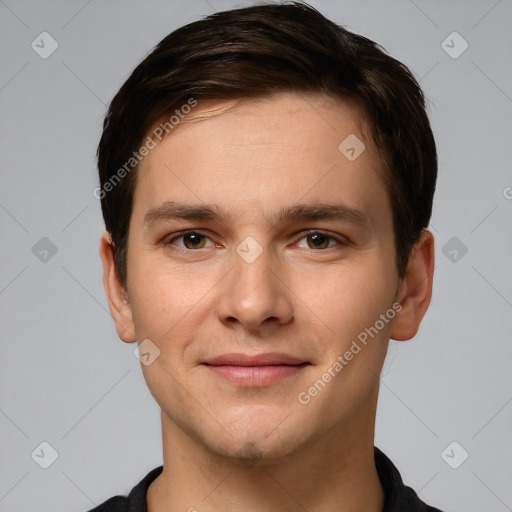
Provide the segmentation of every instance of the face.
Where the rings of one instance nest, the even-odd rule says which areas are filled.
[[[224,103],[199,103],[192,116],[148,154],[139,166],[128,241],[127,298],[123,340],[149,340],[158,357],[149,365],[142,365],[145,379],[168,424],[183,430],[214,453],[243,458],[255,454],[275,461],[333,432],[350,431],[352,425],[372,425],[378,387],[378,378],[397,313],[401,283],[397,273],[391,208],[375,147],[364,135],[357,106],[320,96],[279,95],[265,100]],[[337,147],[350,135],[352,145]],[[357,157],[362,146],[354,145],[358,138],[366,147]]]

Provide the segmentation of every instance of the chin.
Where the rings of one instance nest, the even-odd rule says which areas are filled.
[[[207,447],[212,451],[223,457],[231,459],[235,462],[248,467],[276,464],[285,460],[288,455],[293,452],[296,447],[291,442],[283,443],[281,439],[275,439],[271,440],[265,439],[251,439],[248,435],[243,439],[226,439],[207,442]]]
[[[248,411],[246,407],[229,416],[225,416],[219,421],[224,428],[217,429],[212,437],[212,429],[199,434],[208,449],[222,456],[227,457],[247,466],[273,464],[283,461],[290,454],[298,449],[308,438],[306,422],[298,422],[289,411],[280,410],[275,412],[264,407],[258,407]]]

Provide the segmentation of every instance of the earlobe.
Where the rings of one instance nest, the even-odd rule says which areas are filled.
[[[131,343],[136,341],[136,337],[131,308],[126,291],[118,276],[115,266],[110,234],[105,231],[100,240],[100,255],[103,266],[103,283],[110,310],[119,338],[126,343]]]
[[[434,262],[434,239],[432,233],[427,230],[423,230],[418,241],[411,252],[408,267],[401,287],[397,299],[402,305],[401,311],[396,315],[390,337],[395,340],[402,341],[408,340],[415,336],[418,331],[421,322],[429,306],[432,294]]]

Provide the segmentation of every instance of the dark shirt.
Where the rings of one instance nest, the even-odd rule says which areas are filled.
[[[404,485],[399,472],[387,456],[382,453],[379,449],[375,447],[375,458],[376,466],[385,494],[385,500],[383,512],[442,512],[438,509],[431,507],[422,502],[411,488]],[[149,472],[131,491],[128,497],[116,496],[109,499],[89,512],[147,512],[146,494],[150,484],[162,473],[163,465]]]

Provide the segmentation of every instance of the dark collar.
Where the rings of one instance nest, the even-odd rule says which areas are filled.
[[[383,512],[441,512],[440,510],[429,506],[421,501],[413,489],[404,485],[400,474],[398,470],[387,456],[376,447],[374,449],[376,468],[383,487],[385,492],[385,500]]]

